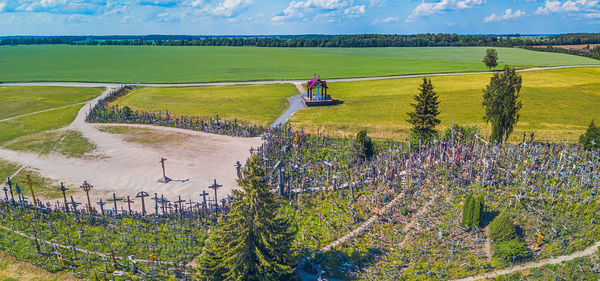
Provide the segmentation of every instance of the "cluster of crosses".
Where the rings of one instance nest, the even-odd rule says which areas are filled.
[[[163,113],[160,111],[156,113],[143,111],[131,111],[128,107],[127,109],[121,108],[117,105],[108,107],[109,103],[116,100],[121,96],[125,94],[130,87],[123,87],[111,93],[105,98],[97,103],[86,117],[86,122],[111,123],[120,123],[139,124],[154,125],[194,130],[211,133],[241,137],[255,137],[261,135],[266,129],[260,125],[247,124],[236,119],[230,120],[224,120],[217,115],[208,119],[195,116],[190,116],[180,115],[174,116],[167,110]]]

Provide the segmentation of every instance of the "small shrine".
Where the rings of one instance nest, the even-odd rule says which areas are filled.
[[[303,98],[303,101],[306,106],[314,106],[331,105],[335,101],[331,97],[327,92],[328,88],[326,80],[322,80],[317,76],[316,76],[307,82],[307,89],[306,94]]]

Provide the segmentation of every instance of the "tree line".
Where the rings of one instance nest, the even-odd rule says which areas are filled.
[[[62,44],[79,45],[141,45],[164,46],[246,46],[269,47],[431,47],[454,46],[478,46],[507,47],[545,45],[594,44],[600,43],[600,33],[587,33],[546,36],[497,35],[465,35],[440,33],[436,34],[426,33],[428,34],[400,35],[366,34],[348,35],[295,35],[273,36],[205,36],[171,35],[125,36],[68,36],[46,37],[6,37],[0,39],[0,45]]]

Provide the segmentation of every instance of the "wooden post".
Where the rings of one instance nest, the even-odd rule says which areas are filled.
[[[26,175],[26,180],[25,182],[29,184],[31,193],[32,194],[32,198],[34,203],[34,207],[37,207],[37,203],[34,192],[32,185],[38,182],[33,182],[31,179],[29,174]]]

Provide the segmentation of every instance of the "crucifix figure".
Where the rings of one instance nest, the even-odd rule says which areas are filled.
[[[158,180],[159,182],[163,183],[167,183],[171,181],[171,179],[167,177],[166,176],[165,166],[166,158],[160,158],[162,159],[158,162],[161,163],[163,176],[162,178]]]
[[[145,206],[144,197],[148,197],[150,195],[144,191],[141,191],[137,193],[136,198],[141,198],[142,208],[142,216],[145,216],[146,214]]]
[[[61,182],[61,186],[56,189],[58,189],[62,191],[64,201],[65,209],[66,212],[69,213],[69,210],[67,201],[66,197],[66,193],[65,193],[68,188],[66,188],[63,184],[63,182]]]
[[[88,213],[91,214],[92,214],[92,208],[89,195],[89,191],[94,187],[88,183],[88,182],[84,180],[83,184],[79,187],[86,192],[87,199],[88,203]]]
[[[32,199],[34,204],[34,207],[37,207],[37,200],[36,200],[33,188],[33,184],[37,184],[37,182],[32,181],[29,174],[27,174],[25,183],[26,183],[30,186],[30,190],[32,195]]]
[[[214,183],[207,188],[209,188],[214,189],[215,195],[215,199],[214,197],[215,203],[215,215],[217,212],[218,206],[217,193],[217,189],[223,186],[218,184],[217,185],[216,179],[214,179]]]

